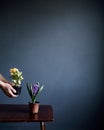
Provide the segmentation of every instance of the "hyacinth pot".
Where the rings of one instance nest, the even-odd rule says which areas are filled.
[[[37,101],[34,103],[29,102],[29,110],[30,114],[37,114],[39,111],[39,105],[40,105],[38,101]]]
[[[22,86],[21,88],[21,86],[17,87],[19,86],[13,86],[13,87],[16,91],[15,95],[20,95],[21,93]]]

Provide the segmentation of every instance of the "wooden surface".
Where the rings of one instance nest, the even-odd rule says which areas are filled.
[[[0,104],[0,122],[48,122],[53,121],[53,113],[52,106],[50,105],[40,105],[39,112],[40,113],[36,114],[33,115],[29,113],[29,108],[27,103],[27,105],[23,104],[25,105],[19,104]]]

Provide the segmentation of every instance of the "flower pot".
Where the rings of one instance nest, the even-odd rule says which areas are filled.
[[[15,86],[12,87],[16,90],[15,96],[16,95],[20,95],[21,93],[21,91],[22,87],[20,86],[21,87]]]
[[[39,102],[31,103],[29,101],[29,112],[32,114],[37,114],[39,111]]]

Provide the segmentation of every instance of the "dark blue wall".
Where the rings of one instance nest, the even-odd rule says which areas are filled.
[[[62,0],[55,0],[57,1],[49,0],[31,0],[27,1],[17,0],[11,0],[5,1],[0,2],[0,71],[9,81],[9,69],[13,67],[17,67],[22,71],[24,76],[24,80],[22,83],[23,87],[21,95],[17,98],[13,99],[9,98],[0,90],[0,103],[14,103],[27,104],[30,99],[26,89],[25,84],[28,80],[33,83],[37,81],[45,85],[45,87],[39,98],[41,104],[50,104],[53,106],[54,114],[55,121],[51,123],[47,124],[47,130],[95,130],[97,127],[97,130],[103,130],[100,128],[103,122],[102,118],[104,113],[103,90],[104,85],[103,78],[104,71],[103,66],[104,66],[103,62],[104,58],[103,49],[103,6],[100,0],[90,1],[92,0],[68,0],[70,1]],[[26,123],[4,124],[0,123],[0,129],[4,130],[13,129],[18,130],[31,128],[31,130],[35,129],[40,127],[33,123],[27,124]]]

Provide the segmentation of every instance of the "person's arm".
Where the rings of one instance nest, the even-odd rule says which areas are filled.
[[[13,84],[7,80],[0,74],[0,87],[4,92],[7,96],[12,97],[17,97],[17,95],[15,95],[16,91],[12,86]]]
[[[0,81],[3,81],[4,83],[8,83],[13,86],[14,84],[9,81],[8,80],[4,78],[2,74],[0,74]]]

